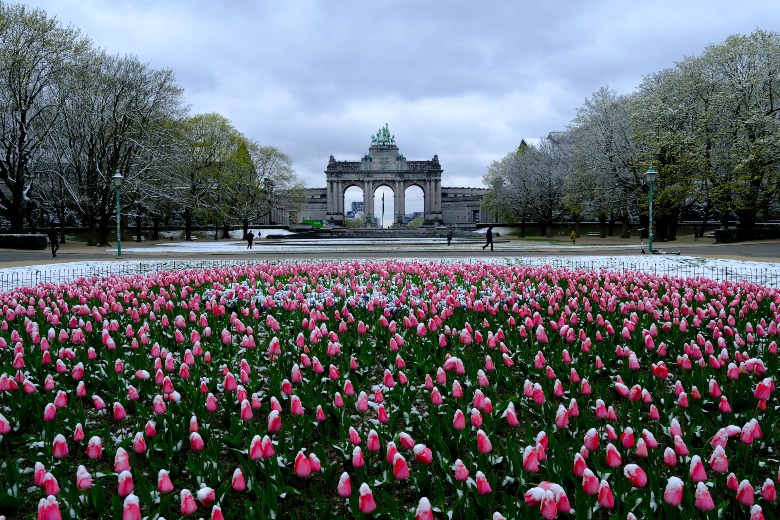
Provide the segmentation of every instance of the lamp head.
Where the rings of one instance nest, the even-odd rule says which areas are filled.
[[[122,184],[123,180],[123,177],[119,171],[118,169],[112,178],[112,182],[116,188],[120,188]]]
[[[658,172],[654,169],[652,165],[647,169],[645,173],[647,181],[652,184],[655,180]]]

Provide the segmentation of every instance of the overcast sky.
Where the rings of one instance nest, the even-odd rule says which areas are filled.
[[[540,137],[566,128],[587,96],[603,85],[625,94],[636,88],[644,75],[670,67],[686,56],[701,54],[707,45],[721,43],[728,35],[780,29],[780,8],[775,0],[645,0],[432,1],[428,0],[30,0],[22,3],[42,9],[65,25],[77,27],[98,46],[114,54],[134,54],[154,67],[172,69],[194,114],[216,111],[230,119],[239,131],[261,144],[278,147],[293,159],[296,171],[308,187],[325,187],[324,171],[331,154],[338,160],[358,160],[367,152],[372,135],[387,122],[401,152],[410,160],[428,160],[437,154],[443,167],[443,186],[480,186],[488,165],[517,147],[522,137]]]

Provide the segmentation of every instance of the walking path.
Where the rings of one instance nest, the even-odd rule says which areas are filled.
[[[135,274],[161,270],[218,266],[257,261],[303,261],[377,259],[397,259],[468,262],[482,261],[596,270],[600,269],[642,271],[686,277],[701,276],[718,280],[747,281],[780,288],[780,240],[732,244],[714,244],[712,238],[695,241],[691,238],[655,245],[673,254],[642,255],[637,241],[614,238],[581,238],[573,246],[567,238],[559,240],[529,240],[496,238],[494,252],[482,250],[483,238],[456,239],[447,247],[446,237],[429,239],[262,239],[255,242],[253,249],[247,249],[246,242],[236,240],[165,241],[145,243],[123,243],[122,259],[116,258],[116,249],[91,247],[71,241],[63,245],[54,259],[49,251],[0,250],[0,291],[47,282],[55,283],[93,276],[105,276],[113,274]]]
[[[256,240],[252,250],[247,249],[245,241],[236,240],[162,241],[138,243],[134,242],[123,243],[121,260],[199,260],[232,259],[259,260],[381,258],[457,258],[465,256],[483,257],[510,256],[633,256],[642,258],[638,241],[633,239],[582,237],[573,245],[567,240],[531,240],[496,238],[494,252],[481,250],[484,242],[481,238],[470,239],[456,238],[449,247],[446,243],[446,237],[429,239],[264,239]],[[780,240],[726,244],[715,244],[713,239],[701,239],[695,242],[691,236],[672,242],[655,244],[656,248],[670,253],[679,251],[681,255],[707,258],[749,260],[760,262],[780,262]],[[47,251],[27,251],[0,249],[0,268],[45,264],[90,261],[117,261],[116,248],[94,247],[70,241],[60,246],[56,259]]]

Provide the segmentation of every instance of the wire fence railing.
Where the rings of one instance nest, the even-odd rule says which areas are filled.
[[[643,272],[663,276],[672,276],[682,278],[706,278],[721,282],[725,281],[734,282],[746,282],[769,287],[780,287],[780,264],[774,264],[770,267],[743,267],[712,265],[693,265],[689,264],[627,261],[616,258],[608,258],[596,260],[580,260],[576,258],[548,258],[527,258],[522,260],[524,264],[538,266],[549,265],[554,268],[574,270],[597,271],[604,269],[612,271],[625,272]]]
[[[33,266],[23,269],[11,270],[7,272],[0,272],[0,292],[7,292],[17,288],[35,286],[41,283],[46,284],[57,284],[95,277],[101,277],[150,274],[162,271],[171,271],[204,268],[224,268],[255,263],[255,260],[209,260],[187,261],[176,260],[166,261],[116,262],[100,264],[89,264],[76,267],[37,269]]]
[[[570,257],[526,257],[512,260],[522,265],[539,266],[548,265],[557,269],[599,271],[603,269],[621,272],[645,272],[657,275],[690,278],[700,277],[717,281],[744,282],[776,288],[780,287],[780,264],[770,264],[766,267],[746,267],[699,265],[643,261],[629,261],[615,257],[581,259]],[[88,264],[72,267],[37,269],[33,266],[19,269],[0,270],[0,292],[8,292],[18,288],[35,286],[41,283],[48,284],[56,284],[75,281],[81,279],[96,277],[148,274],[163,271],[170,271],[200,268],[222,268],[259,263],[255,260],[208,260],[186,261],[182,260],[117,262],[108,263]]]

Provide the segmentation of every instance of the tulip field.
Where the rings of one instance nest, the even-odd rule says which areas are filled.
[[[279,263],[95,278],[0,293],[0,514],[9,519],[305,518],[528,519],[547,518],[780,518],[780,406],[777,393],[780,290],[757,285],[626,272],[570,270],[468,262],[362,261],[335,263]]]

